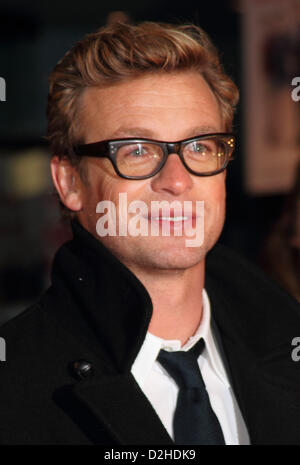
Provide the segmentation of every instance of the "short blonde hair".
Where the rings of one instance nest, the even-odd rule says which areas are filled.
[[[193,25],[176,25],[148,22],[144,22],[136,25],[117,23],[100,28],[94,33],[88,35],[75,45],[58,63],[51,74],[49,80],[50,84],[47,109],[48,125],[47,137],[50,143],[51,152],[61,157],[67,155],[72,163],[78,161],[72,150],[72,145],[85,142],[80,138],[78,118],[79,101],[83,91],[89,87],[104,87],[119,82],[151,73],[165,73],[177,71],[194,70],[202,75],[210,86],[219,103],[221,114],[227,132],[231,130],[234,112],[239,96],[238,89],[231,79],[224,73],[217,51],[206,34],[200,27]]]

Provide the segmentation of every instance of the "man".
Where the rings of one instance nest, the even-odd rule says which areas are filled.
[[[238,95],[236,87],[223,72],[215,50],[202,30],[196,27],[143,23],[136,26],[119,24],[101,29],[77,44],[59,63],[51,75],[48,109],[48,133],[53,155],[51,165],[53,180],[62,204],[72,219],[74,239],[59,250],[54,261],[51,287],[36,305],[0,329],[7,346],[7,361],[1,364],[0,399],[0,440],[5,444],[203,444],[276,444],[299,443],[300,410],[299,367],[291,358],[292,343],[300,323],[299,305],[252,266],[216,244],[224,223],[226,166],[233,152],[232,118]],[[154,202],[164,202],[172,206],[168,212],[151,209]],[[191,388],[178,380],[184,371],[194,380]],[[200,231],[198,243],[188,243]],[[130,207],[124,212],[124,193]],[[179,359],[183,360],[182,367],[173,368]],[[171,369],[166,360],[174,355]]]

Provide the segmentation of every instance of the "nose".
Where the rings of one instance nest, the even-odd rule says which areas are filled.
[[[192,179],[191,174],[187,171],[182,162],[177,154],[170,154],[165,164],[158,174],[152,178],[152,187],[153,191],[158,192],[167,192],[172,195],[178,196],[182,194],[191,189],[193,183]]]

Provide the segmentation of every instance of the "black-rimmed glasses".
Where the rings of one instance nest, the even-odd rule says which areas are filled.
[[[235,136],[231,133],[215,133],[211,134],[207,134],[175,142],[166,142],[149,139],[139,138],[131,138],[108,140],[81,145],[73,147],[74,153],[79,156],[102,157],[109,158],[117,174],[123,178],[136,180],[150,178],[159,172],[165,164],[170,154],[177,154],[185,167],[190,173],[199,176],[210,176],[215,175],[225,170],[229,161],[232,159],[232,155],[235,145]]]

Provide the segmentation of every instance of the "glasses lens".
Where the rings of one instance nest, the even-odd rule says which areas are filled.
[[[123,144],[116,150],[116,162],[120,173],[126,176],[146,176],[154,172],[161,162],[163,158],[163,151],[161,147],[155,144],[138,142],[136,143]]]
[[[198,139],[186,144],[183,148],[183,156],[186,163],[192,171],[199,173],[209,173],[223,169],[231,155],[234,147],[234,139],[230,137],[226,139],[219,137],[211,137],[213,138],[202,139]]]

